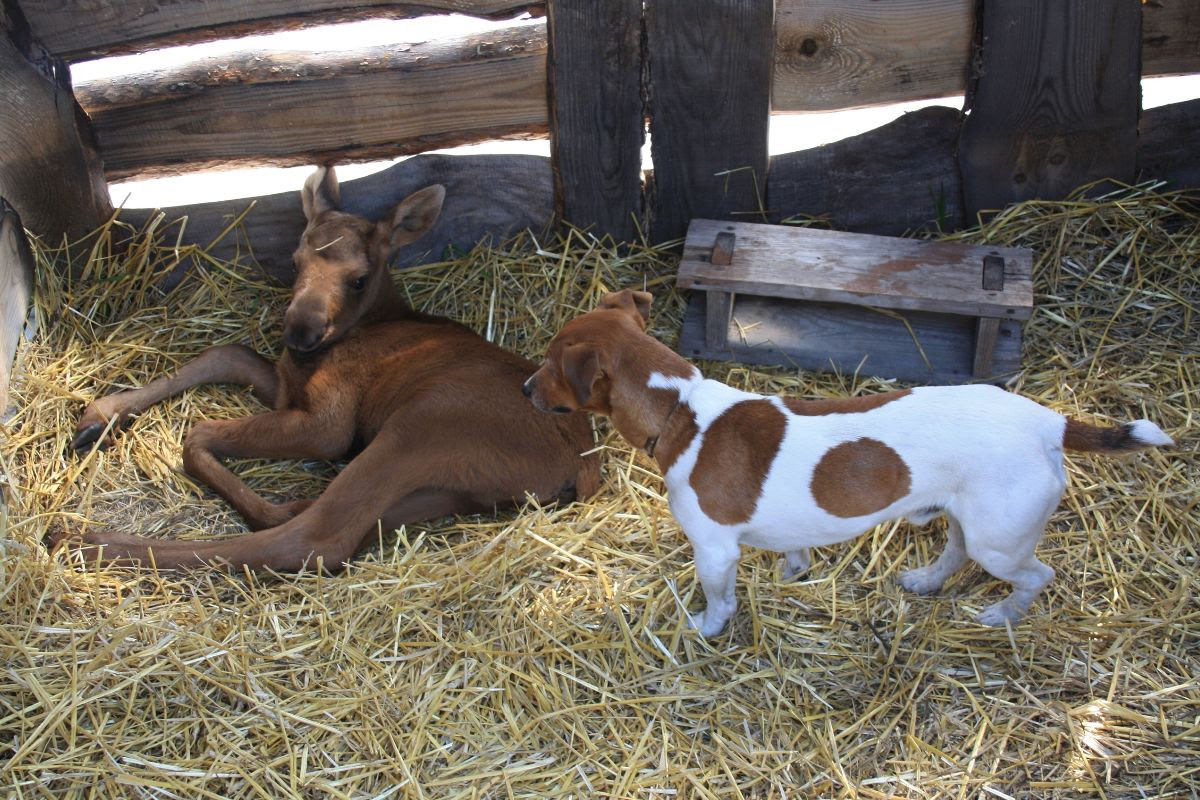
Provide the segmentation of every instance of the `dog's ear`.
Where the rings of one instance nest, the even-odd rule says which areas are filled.
[[[326,211],[340,209],[340,193],[339,184],[334,169],[330,167],[320,167],[306,180],[301,192],[302,206],[307,222],[312,223],[317,216]]]
[[[575,344],[564,348],[561,357],[561,372],[571,388],[575,398],[577,408],[585,408],[592,400],[596,383],[603,375],[598,354],[592,346],[587,344]]]
[[[630,314],[643,329],[649,320],[650,307],[653,297],[649,292],[627,289],[607,294],[601,298],[599,308],[621,310]]]

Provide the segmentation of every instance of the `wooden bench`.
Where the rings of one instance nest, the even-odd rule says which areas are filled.
[[[817,370],[837,370],[919,382],[944,383],[1003,381],[1020,369],[1021,328],[1032,312],[1032,253],[1029,249],[980,246],[819,230],[810,228],[695,219],[690,224],[676,282],[693,291],[678,350],[687,357],[788,365]]]

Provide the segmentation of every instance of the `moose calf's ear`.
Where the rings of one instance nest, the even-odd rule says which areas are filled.
[[[644,328],[649,318],[650,308],[653,297],[649,292],[626,289],[608,294],[601,298],[599,308],[620,310],[629,313]]]
[[[430,230],[439,218],[445,198],[445,187],[439,184],[434,184],[413,193],[400,202],[378,225],[388,228],[385,239],[393,250],[418,239]]]
[[[320,167],[306,180],[301,193],[302,205],[305,216],[309,223],[313,222],[315,218],[326,211],[335,210],[340,210],[340,190],[335,171],[332,167]]]

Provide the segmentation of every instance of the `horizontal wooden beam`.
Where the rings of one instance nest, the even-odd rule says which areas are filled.
[[[443,210],[433,229],[419,240],[400,249],[392,262],[400,267],[440,260],[467,251],[484,239],[497,244],[527,228],[540,235],[550,228],[553,211],[553,190],[549,158],[539,156],[517,155],[455,156],[428,154],[407,159],[382,171],[340,184],[343,209],[376,220],[411,192],[438,182],[447,189]],[[208,247],[241,216],[242,222],[208,251],[218,259],[248,264],[249,256],[267,274],[286,286],[294,276],[291,256],[305,225],[298,184],[296,190],[257,198],[222,201],[163,209],[162,223],[166,240]],[[141,228],[159,212],[150,208],[122,210],[120,220]],[[167,287],[175,284],[185,275],[182,270],[166,279]]]
[[[281,166],[389,158],[491,139],[545,137],[548,126],[546,91],[546,42],[544,26],[518,26],[489,34],[411,45],[394,45],[359,51],[324,53],[243,53],[205,59],[172,69],[77,85],[75,93],[90,116],[109,180],[169,174],[185,169],[270,165]]]
[[[509,18],[528,11],[539,14],[544,4],[527,0],[413,0],[404,3],[381,0],[352,3],[336,0],[260,0],[250,3],[240,0],[145,0],[137,3],[123,0],[22,0],[21,5],[36,35],[53,53],[71,62],[111,54],[139,52],[157,48],[376,17],[404,18],[433,14],[457,14],[496,19]]]
[[[775,112],[827,111],[941,97],[965,93],[968,61],[973,34],[975,0],[896,0],[884,4],[873,0],[777,0],[772,107]],[[1200,72],[1200,4],[1173,2],[1142,4],[1142,77]]]

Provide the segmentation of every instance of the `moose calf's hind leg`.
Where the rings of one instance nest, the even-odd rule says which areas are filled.
[[[337,459],[348,450],[353,429],[336,425],[326,419],[293,409],[284,409],[238,419],[201,421],[192,428],[185,440],[183,456],[185,471],[211,488],[239,512],[250,527],[257,530],[281,525],[308,508],[312,500],[299,500],[277,505],[258,495],[221,462],[221,458],[306,458]]]

